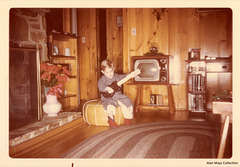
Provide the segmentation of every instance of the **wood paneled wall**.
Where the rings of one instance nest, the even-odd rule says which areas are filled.
[[[159,51],[163,53],[168,55],[169,53],[168,46],[169,48],[169,15],[165,14],[161,21],[158,22],[155,17],[152,13],[153,9],[149,8],[145,9],[139,9],[123,9],[124,28],[124,32],[123,40],[125,44],[123,49],[124,51],[124,72],[129,72],[131,67],[131,56],[137,56],[142,55],[147,52],[148,52],[153,42],[157,43],[159,47]],[[164,102],[167,103],[167,91],[165,86],[145,86],[144,88],[143,103],[149,103],[150,99],[150,93],[163,94]],[[136,97],[136,87],[134,86],[125,85],[125,93],[134,101]],[[132,35],[132,28],[136,28],[136,35]]]
[[[174,8],[168,9],[161,20],[157,21],[155,17],[152,13],[154,9],[128,9],[123,9],[124,27],[123,34],[123,43],[124,41],[123,49],[124,55],[123,59],[124,63],[124,72],[128,72],[130,69],[130,61],[132,56],[141,55],[147,52],[152,42],[158,43],[160,52],[173,56],[174,60],[178,62],[178,69],[177,69],[181,83],[179,86],[173,86],[173,91],[175,103],[177,109],[187,109],[186,92],[186,75],[185,62],[188,58],[188,48],[201,48],[201,59],[206,56],[215,57],[219,56],[223,57],[232,55],[232,30],[231,11],[218,12],[196,13],[196,10],[192,8]],[[149,94],[154,93],[162,94],[165,101],[167,97],[166,92],[166,88],[163,86],[145,86],[144,102],[149,104]],[[125,86],[125,92],[133,101],[136,97],[136,90],[135,86]],[[136,36],[131,35],[131,28],[136,28]]]
[[[80,38],[79,39],[79,68],[80,74],[79,72],[80,82],[80,96],[81,100],[85,100],[94,99],[98,97],[97,83],[98,75],[97,76],[98,71],[98,67],[97,60],[98,60],[97,53],[97,45],[96,24],[96,9],[78,9],[77,14],[78,12],[78,33]],[[82,43],[82,37],[85,37],[85,43]]]
[[[63,32],[67,33],[71,33],[71,18],[72,16],[71,15],[72,9],[68,8],[64,8],[63,11]]]
[[[97,20],[97,9],[78,9],[78,32],[80,37],[79,44],[79,50],[80,82],[80,96],[81,100],[85,100],[94,99],[98,98],[98,94],[97,83],[100,75],[97,74],[101,71],[98,67],[100,63],[99,53],[98,37]],[[123,38],[123,28],[117,26],[116,16],[122,16],[122,9],[106,9],[106,30],[107,58],[113,61],[115,68],[116,72],[121,73],[123,72]],[[86,43],[82,43],[82,37],[86,37]]]
[[[113,63],[115,67],[115,72],[119,73],[123,73],[123,31],[123,27],[120,26],[119,28],[117,25],[117,18],[118,16],[122,16],[122,9],[107,9],[106,12],[106,22],[107,44],[107,58],[113,61]]]
[[[224,57],[232,54],[232,16],[231,11],[215,12],[199,13],[193,8],[169,8],[160,21],[157,21],[156,17],[152,14],[153,9],[149,8],[124,8],[122,9],[106,9],[107,48],[108,58],[112,60],[117,67],[117,71],[130,72],[131,68],[131,57],[141,55],[149,51],[152,42],[156,42],[159,47],[159,51],[165,54],[173,56],[178,65],[177,73],[182,84],[173,87],[174,98],[177,109],[187,109],[186,92],[186,76],[185,61],[188,57],[188,48],[201,48],[201,56],[203,59],[206,55],[212,57],[220,56]],[[78,31],[80,36],[86,36],[86,44],[79,43],[80,69],[81,99],[86,99],[97,98],[97,66],[96,29],[96,9],[78,9]],[[149,103],[149,93],[157,93],[162,94],[164,99],[167,100],[167,89],[163,86],[145,86],[144,94],[144,102]],[[134,102],[136,96],[136,87],[125,84],[124,91]],[[123,27],[117,27],[116,20],[116,16],[123,14]],[[131,28],[136,28],[136,36],[131,34]]]

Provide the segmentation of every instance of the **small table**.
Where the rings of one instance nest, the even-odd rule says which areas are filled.
[[[138,110],[138,108],[143,107],[158,107],[156,108],[163,107],[169,107],[169,110],[170,114],[174,114],[175,112],[175,106],[173,94],[172,87],[172,85],[180,85],[178,84],[170,84],[154,83],[130,83],[127,85],[132,85],[137,86],[137,98],[135,102],[135,112],[139,111]],[[147,86],[145,85],[153,86],[162,85],[160,86],[165,86],[167,87],[168,99],[168,105],[144,105],[143,102],[143,86]]]
[[[221,138],[219,147],[218,154],[217,158],[223,158],[226,144],[227,136],[229,127],[229,123],[233,122],[232,121],[232,102],[226,102],[218,101],[214,101],[213,103],[212,101],[213,110],[213,114],[221,114],[221,121],[223,124],[222,123],[221,134]],[[223,117],[224,119],[224,120],[222,119]]]

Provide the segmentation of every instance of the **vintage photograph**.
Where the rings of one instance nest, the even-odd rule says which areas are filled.
[[[11,6],[7,15],[9,21],[8,26],[8,90],[7,111],[4,111],[7,119],[7,158],[14,164],[21,159],[27,162],[33,160],[39,161],[50,160],[49,166],[83,166],[82,161],[92,161],[85,166],[91,166],[95,160],[102,160],[106,164],[117,162],[122,162],[124,166],[128,166],[139,160],[145,163],[136,162],[135,166],[144,166],[147,160],[156,161],[158,166],[162,166],[163,160],[168,162],[174,160],[203,161],[195,166],[228,165],[239,167],[240,163],[234,150],[237,122],[232,121],[239,115],[234,114],[234,97],[236,93],[234,87],[234,60],[236,56],[233,48],[234,42],[234,14],[235,10],[228,6],[217,8],[213,6],[177,7],[166,6],[138,7],[106,6],[97,7],[67,6],[31,7],[27,6]],[[190,163],[185,166],[194,165]],[[126,163],[128,160],[133,163]]]

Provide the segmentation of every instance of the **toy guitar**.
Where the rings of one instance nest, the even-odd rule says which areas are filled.
[[[121,80],[117,82],[118,81],[114,81],[110,84],[112,85],[107,85],[110,87],[114,90],[112,93],[105,92],[101,92],[102,95],[106,98],[113,97],[115,93],[116,92],[121,91],[121,85],[130,79],[134,77],[135,77],[141,73],[142,72],[138,69],[132,72],[124,78]]]

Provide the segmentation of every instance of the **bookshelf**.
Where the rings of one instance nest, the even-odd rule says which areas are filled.
[[[203,112],[212,111],[212,104],[213,98],[218,92],[227,91],[232,91],[232,57],[230,56],[228,57],[218,57],[210,59],[190,60],[186,60],[187,80],[187,99],[188,111],[193,112]],[[220,101],[224,101],[227,99],[220,99]]]
[[[187,65],[187,99],[188,111],[193,112],[198,112],[202,113],[206,111],[206,101],[207,96],[206,85],[206,64],[205,60],[188,60],[186,61]]]
[[[53,32],[48,36],[49,58],[50,63],[56,64],[60,64],[68,67],[69,71],[71,72],[70,81],[69,81],[63,85],[63,93],[61,94],[61,98],[58,98],[58,100],[62,105],[62,111],[65,112],[72,112],[79,111],[80,102],[79,89],[79,75],[78,69],[79,71],[78,58],[78,37],[75,36],[70,34],[56,33]]]

